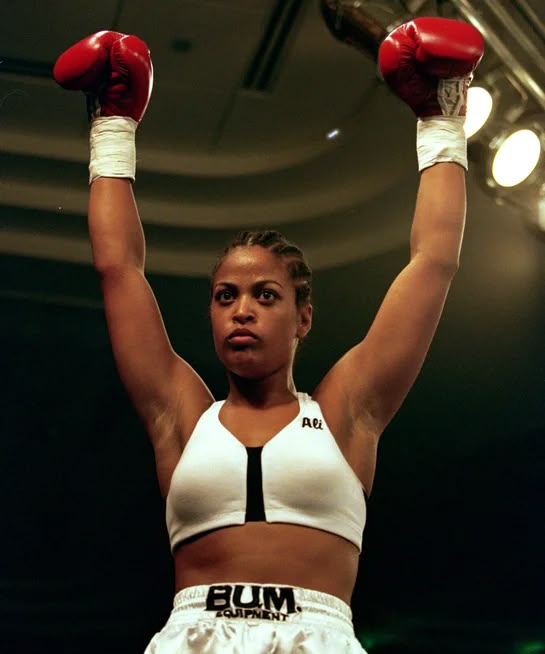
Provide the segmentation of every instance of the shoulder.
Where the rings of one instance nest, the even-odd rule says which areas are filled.
[[[319,406],[323,419],[347,462],[361,482],[367,494],[371,492],[375,473],[377,449],[380,432],[372,416],[360,407],[352,406],[349,394],[343,394],[342,388],[328,381],[328,383],[321,383],[313,394],[312,399]]]
[[[158,446],[163,447],[167,444],[171,450],[176,449],[180,455],[201,418],[216,405],[222,404],[215,401],[213,397],[209,392],[197,387],[192,389],[187,389],[172,393],[170,402],[161,411],[156,413],[152,420],[147,423],[146,427],[152,443],[156,451]]]
[[[337,365],[333,367],[316,388],[312,394],[312,400],[318,404],[326,422],[340,445],[345,445],[356,433],[360,434],[363,432],[374,435],[378,428],[371,413],[366,405],[365,399],[357,392],[358,384],[356,378],[351,382],[350,377],[343,368],[345,361],[341,360]]]
[[[148,431],[152,431],[150,438],[153,446],[157,477],[163,498],[167,496],[172,476],[186,446],[201,420],[212,413],[216,405],[221,403],[203,399],[202,403],[196,403],[184,410],[180,407],[172,406],[157,417],[153,425],[148,427]]]

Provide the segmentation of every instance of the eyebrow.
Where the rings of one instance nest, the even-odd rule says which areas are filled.
[[[282,288],[284,288],[282,284],[274,280],[270,279],[265,279],[263,280],[259,280],[253,284],[254,287],[258,287],[263,286],[269,284],[275,284]],[[223,286],[231,288],[236,288],[237,285],[235,283],[227,281],[218,281],[214,286],[215,289],[218,286]]]

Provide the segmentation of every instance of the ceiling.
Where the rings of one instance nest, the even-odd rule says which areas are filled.
[[[172,0],[77,3],[3,0],[0,6],[0,326],[3,342],[0,417],[1,514],[3,518],[0,578],[0,652],[139,652],[167,617],[172,595],[172,569],[150,447],[115,374],[86,230],[87,176],[87,125],[83,96],[57,88],[49,74],[56,56],[79,38],[103,28],[138,34],[150,45],[155,69],[154,95],[138,132],[138,169],[135,191],[147,238],[147,270],[174,347],[198,370],[219,398],[225,390],[224,376],[215,359],[207,323],[208,273],[223,243],[241,227],[277,227],[303,247],[315,272],[316,325],[298,360],[297,387],[310,392],[332,363],[365,333],[389,284],[407,261],[410,222],[417,185],[413,116],[384,88],[372,59],[335,41],[325,28],[316,1]],[[545,350],[542,343],[545,318],[545,245],[525,227],[525,216],[506,203],[498,205],[483,183],[475,151],[470,149],[468,219],[462,260],[432,349],[416,386],[383,437],[353,609],[358,632],[371,653],[433,652],[513,654],[545,652],[544,550],[545,444]],[[361,3],[384,28],[412,12],[457,15],[491,29],[482,75],[494,74],[510,52],[515,74],[531,85],[527,103],[541,109],[544,9],[542,2],[391,2]],[[275,15],[278,19],[275,43],[264,41]]]

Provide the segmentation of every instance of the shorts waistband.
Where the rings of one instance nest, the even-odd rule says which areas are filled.
[[[323,625],[328,624],[353,634],[352,615],[350,607],[342,600],[332,595],[300,587],[246,582],[234,582],[230,583],[192,586],[179,591],[175,596],[172,616],[182,619],[209,618],[219,618],[234,619],[238,618],[268,620],[287,622],[317,622]]]

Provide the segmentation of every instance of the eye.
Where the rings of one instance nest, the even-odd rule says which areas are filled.
[[[217,291],[214,297],[217,302],[224,303],[224,304],[229,302],[233,300],[234,299],[234,295],[232,291],[228,289],[222,289],[218,291]]]
[[[266,303],[271,303],[278,297],[276,293],[273,291],[269,289],[261,289],[258,294],[259,299],[265,302]]]

